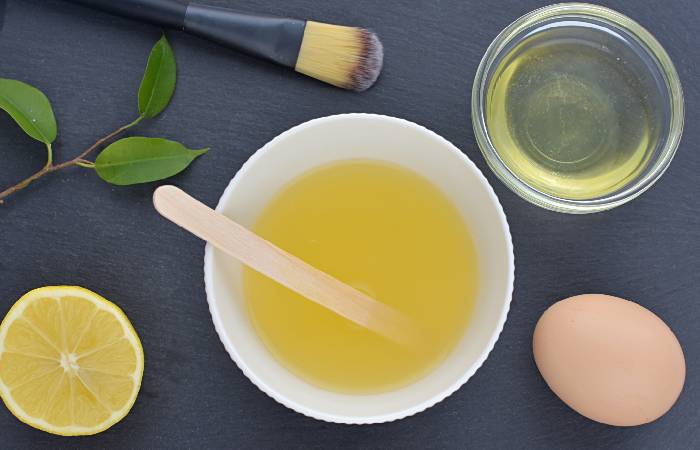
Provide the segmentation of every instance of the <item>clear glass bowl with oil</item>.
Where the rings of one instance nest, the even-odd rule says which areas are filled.
[[[668,55],[652,35],[637,23],[618,12],[599,6],[580,3],[565,3],[538,9],[518,19],[499,34],[488,49],[478,69],[472,94],[472,118],[477,141],[490,167],[507,186],[526,200],[545,208],[567,213],[588,213],[609,209],[633,199],[651,186],[665,171],[679,145],[684,119],[682,89],[675,69]]]

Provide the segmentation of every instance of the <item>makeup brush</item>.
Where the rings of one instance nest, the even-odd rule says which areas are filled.
[[[344,89],[364,91],[375,82],[382,68],[383,54],[382,44],[374,33],[363,28],[335,25],[305,20],[242,13],[228,9],[191,3],[184,4],[173,0],[67,0],[111,13],[169,28],[179,29],[249,54],[292,68],[298,72]]]

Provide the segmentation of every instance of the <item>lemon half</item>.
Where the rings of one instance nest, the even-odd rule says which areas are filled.
[[[50,433],[62,435],[89,435],[103,431],[119,421],[127,414],[135,402],[141,383],[144,361],[141,343],[131,324],[120,308],[92,291],[77,286],[47,286],[30,291],[16,302],[0,324],[0,395],[8,408],[19,420]]]

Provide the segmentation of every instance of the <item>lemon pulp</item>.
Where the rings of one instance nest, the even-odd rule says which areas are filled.
[[[67,435],[93,434],[105,430],[125,416],[133,405],[140,386],[143,369],[143,353],[139,338],[125,315],[117,306],[89,290],[72,286],[50,286],[33,290],[18,300],[0,324],[0,395],[11,412],[20,420],[32,426],[54,434]]]

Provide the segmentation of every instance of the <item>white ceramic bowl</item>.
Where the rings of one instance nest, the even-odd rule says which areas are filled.
[[[479,292],[474,316],[463,337],[449,357],[427,376],[404,388],[375,395],[347,395],[324,390],[307,383],[287,370],[271,354],[257,335],[249,319],[242,293],[242,271],[239,263],[207,244],[204,268],[207,297],[215,327],[228,353],[248,378],[263,391],[282,404],[305,415],[326,421],[353,424],[365,424],[391,421],[417,413],[444,399],[465,383],[482,364],[495,344],[505,322],[511,298],[514,274],[514,261],[511,239],[505,215],[491,187],[476,166],[458,149],[445,139],[421,126],[401,119],[369,114],[344,114],[312,120],[284,132],[255,153],[233,178],[218,203],[216,210],[250,227],[260,212],[284,185],[312,168],[334,161],[356,158],[369,158],[391,162],[413,170],[430,180],[450,198],[469,225],[477,248],[480,273]]]

